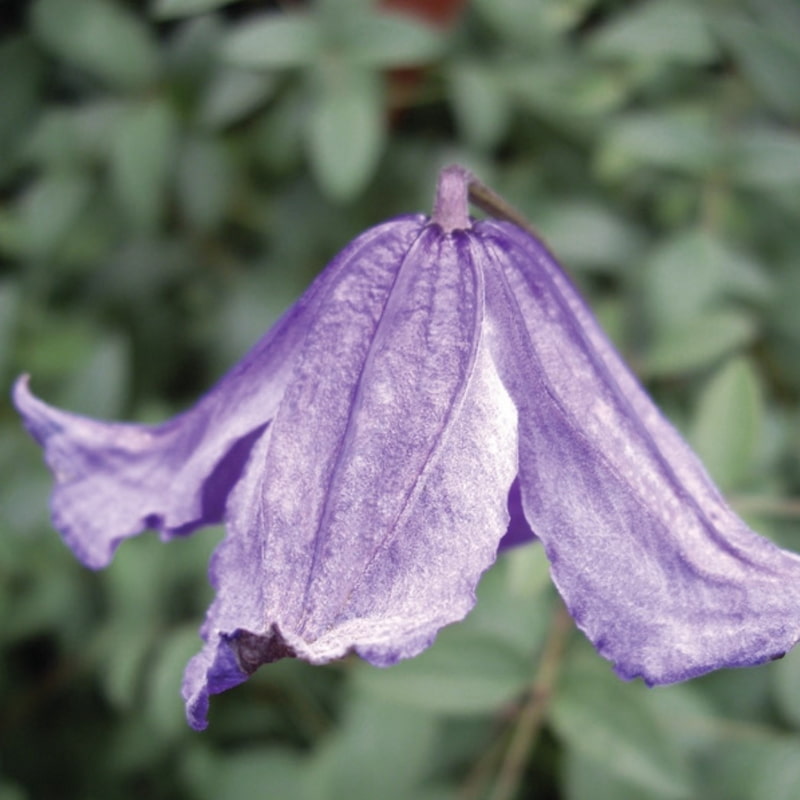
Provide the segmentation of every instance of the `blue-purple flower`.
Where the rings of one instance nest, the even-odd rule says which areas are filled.
[[[15,403],[54,471],[53,522],[80,560],[92,569],[106,566],[120,542],[149,527],[169,538],[224,519],[228,534],[214,555],[209,572],[217,593],[201,631],[205,646],[188,664],[183,688],[190,725],[204,728],[209,696],[238,684],[261,665],[289,655],[320,664],[353,652],[379,667],[416,655],[430,645],[439,630],[470,612],[478,579],[495,559],[499,545],[536,535],[546,549],[554,581],[579,627],[625,679],[640,676],[650,684],[676,682],[721,667],[755,664],[779,656],[800,639],[800,558],[756,535],[731,511],[693,453],[653,404],[617,354],[559,266],[536,237],[507,221],[472,221],[467,210],[470,175],[456,166],[442,171],[433,218],[416,215],[393,219],[362,234],[340,254],[256,347],[192,409],[158,426],[99,422],[52,408],[30,394],[26,377],[15,386]]]

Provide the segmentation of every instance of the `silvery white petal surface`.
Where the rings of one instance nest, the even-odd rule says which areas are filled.
[[[486,222],[477,226],[493,268],[486,268],[488,315],[497,322],[492,350],[497,354],[501,376],[519,410],[520,486],[526,519],[546,548],[554,580],[578,625],[625,678],[641,676],[650,684],[680,681],[719,667],[756,664],[784,654],[800,638],[800,559],[753,532],[732,512],[690,448],[663,417],[616,354],[561,269],[538,241],[507,223]]]

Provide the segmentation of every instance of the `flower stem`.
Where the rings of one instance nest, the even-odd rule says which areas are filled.
[[[440,170],[438,180],[432,220],[442,227],[445,233],[450,233],[455,230],[465,230],[471,228],[471,221],[469,215],[468,187],[472,178],[471,174],[465,169],[458,165],[452,165]]]
[[[469,200],[476,206],[494,218],[511,222],[537,238],[541,240],[541,237],[524,216],[499,195],[477,179],[473,174],[467,172],[468,180],[468,192]]]
[[[489,800],[511,800],[517,793],[527,761],[545,721],[557,680],[568,638],[573,628],[571,619],[563,603],[559,602],[552,619],[549,633],[527,698],[517,718],[517,722]]]

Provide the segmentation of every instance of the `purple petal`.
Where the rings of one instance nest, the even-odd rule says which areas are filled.
[[[753,532],[730,510],[693,453],[655,407],[607,341],[558,265],[536,240],[509,224],[486,222],[478,229],[495,267],[486,273],[488,314],[494,325],[493,347],[500,373],[519,412],[520,480],[525,515],[547,550],[554,580],[579,626],[625,678],[641,676],[650,684],[679,681],[719,667],[750,665],[777,657],[794,645],[800,635],[800,557],[782,550]]]
[[[405,253],[425,220],[419,215],[401,218],[368,231],[348,246],[301,298],[237,366],[189,411],[159,426],[99,422],[51,407],[30,394],[27,377],[20,378],[14,389],[14,402],[31,434],[44,447],[46,458],[56,480],[51,502],[54,523],[78,558],[86,565],[96,569],[107,565],[120,542],[150,526],[161,530],[165,538],[190,532],[200,526],[221,521],[229,491],[239,477],[252,445],[274,418],[310,320],[314,319],[321,299],[342,268],[360,253],[369,256],[374,242],[382,239],[387,228],[392,230],[391,246],[395,254]]]
[[[518,478],[515,478],[509,491],[508,500],[508,509],[510,517],[508,528],[499,544],[498,551],[502,552],[508,549],[530,543],[536,539],[534,532],[532,531],[524,514],[520,487]]]
[[[429,226],[402,259],[375,259],[348,267],[320,305],[273,425],[257,445],[230,502],[229,532],[212,567],[218,594],[203,629],[207,647],[191,663],[184,686],[190,722],[201,728],[209,695],[230,680],[230,649],[236,653],[240,679],[261,664],[290,653],[319,664],[353,651],[382,667],[422,651],[442,626],[462,618],[472,607],[477,579],[492,562],[509,519],[505,498],[516,471],[516,414],[495,370],[484,341],[482,267],[474,263],[469,238],[460,231],[446,237],[438,226]]]

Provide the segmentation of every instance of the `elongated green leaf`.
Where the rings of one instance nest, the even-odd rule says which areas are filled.
[[[123,108],[121,103],[101,101],[94,103],[86,103],[79,107],[57,107],[41,116],[25,147],[25,155],[32,161],[48,168],[58,167],[68,169],[100,162],[106,158],[110,141],[114,133],[118,117]]]
[[[432,759],[435,728],[434,718],[418,709],[405,708],[401,705],[378,701],[374,698],[357,695],[351,698],[346,719],[335,735],[329,738],[309,765],[306,786],[310,800],[403,800],[417,796],[416,789]]]
[[[33,43],[26,39],[12,39],[0,45],[0,131],[0,150],[3,154],[0,164],[0,180],[14,165],[14,154],[18,145],[22,143],[29,130],[28,126],[39,101],[38,94],[44,71],[42,60]]]
[[[264,73],[234,68],[222,68],[209,83],[202,101],[199,116],[202,123],[210,128],[220,128],[239,121],[253,112],[271,96],[275,87],[275,80],[273,76]]]
[[[615,773],[613,766],[591,758],[580,752],[573,749],[568,749],[562,763],[563,782],[566,793],[566,800],[642,800],[668,800],[676,795],[669,790],[663,791],[651,787],[646,789],[636,782],[627,780]]]
[[[510,102],[502,84],[491,70],[477,63],[462,62],[454,65],[449,72],[449,96],[459,125],[467,141],[476,147],[483,149],[495,146],[505,132],[510,120],[511,110]]]
[[[176,123],[171,107],[161,100],[157,99],[143,104],[135,105],[120,118],[116,135],[111,147],[111,167],[113,184],[118,198],[131,224],[138,230],[149,231],[157,227],[163,215],[167,198],[166,193],[171,174],[176,132]]]
[[[128,352],[127,343],[119,336],[104,331],[104,334],[96,339],[92,351],[82,365],[71,374],[64,386],[60,401],[67,407],[80,409],[84,414],[105,418],[114,418],[122,414],[124,401],[127,393],[128,376]]]
[[[731,160],[731,175],[739,183],[769,192],[784,188],[795,192],[800,191],[800,134],[783,128],[762,126],[758,128],[743,129],[735,139],[732,147]]]
[[[533,50],[544,43],[554,41],[559,34],[577,24],[586,12],[590,4],[589,0],[562,0],[555,2],[548,0],[475,0],[475,8],[481,15],[505,40],[527,49]]]
[[[176,738],[185,732],[186,724],[184,706],[178,691],[186,663],[198,651],[198,634],[195,626],[187,625],[180,628],[170,630],[169,635],[164,636],[158,648],[148,676],[145,708],[147,716],[156,731],[166,739]]]
[[[568,662],[557,688],[551,710],[551,720],[558,735],[575,752],[600,764],[612,775],[656,795],[675,799],[692,797],[691,781],[687,762],[672,741],[646,700],[647,688],[640,684],[624,684],[614,674],[610,666],[587,649],[574,654]]]
[[[198,14],[206,13],[234,2],[234,0],[156,0],[153,10],[153,14],[160,19],[171,19]]]
[[[778,711],[782,718],[789,722],[796,731],[800,731],[800,693],[796,689],[800,683],[800,650],[793,650],[771,666],[772,688]]]
[[[701,394],[690,436],[690,440],[711,474],[724,491],[736,490],[752,470],[762,427],[764,410],[761,389],[758,377],[751,364],[745,358],[733,358],[716,372]]]
[[[59,57],[76,65],[98,78],[121,88],[139,87],[153,80],[158,72],[158,52],[150,30],[123,5],[111,0],[37,0],[32,9],[33,30],[46,47]]]
[[[561,59],[535,59],[509,65],[502,70],[502,81],[508,94],[522,107],[555,120],[562,126],[565,122],[582,138],[593,132],[592,125],[606,123],[609,115],[624,101],[627,91],[626,83],[613,73],[594,68],[590,70],[573,58]]]
[[[701,5],[683,0],[653,0],[623,10],[595,34],[591,43],[592,50],[599,56],[623,58],[639,62],[658,60],[680,62],[688,64],[702,64],[710,61],[716,56],[716,49],[708,30]]]
[[[226,150],[217,139],[199,138],[185,141],[183,150],[179,158],[177,189],[178,201],[187,220],[191,225],[203,229],[211,229],[221,223],[227,210],[234,180],[231,161]]]
[[[358,70],[342,69],[321,81],[310,114],[308,129],[308,144],[313,172],[321,186],[332,198],[342,201],[351,199],[361,190],[372,176],[382,149],[385,135],[384,109],[381,90],[375,75]]]
[[[271,14],[248,20],[230,33],[224,41],[222,52],[225,59],[235,65],[248,68],[282,68],[304,66],[316,60],[320,52],[321,32],[315,16],[303,14]]]
[[[772,287],[762,266],[704,227],[685,231],[669,237],[650,254],[644,279],[644,295],[650,322],[656,328],[674,328],[733,297],[753,301],[764,302],[769,298]]]
[[[77,217],[85,207],[92,189],[88,176],[81,172],[70,170],[66,171],[58,170],[41,178],[29,188],[22,200],[20,211],[21,225],[19,246],[25,255],[35,258],[46,256],[60,243]]]
[[[587,269],[602,269],[618,272],[631,263],[639,243],[640,236],[635,227],[598,203],[577,200],[573,202],[554,205],[536,221],[536,226],[552,250],[557,253],[560,261],[572,267]]]
[[[20,302],[20,296],[16,285],[9,280],[1,280],[0,285],[0,378],[6,377],[6,367],[12,347]]]
[[[144,666],[158,635],[153,626],[146,624],[134,627],[126,623],[114,622],[97,637],[98,647],[102,652],[101,659],[103,666],[102,683],[107,698],[118,709],[128,712],[134,708],[139,698],[139,693]]]
[[[739,16],[730,15],[719,18],[715,24],[715,28],[756,90],[766,102],[776,110],[794,118],[800,117],[800,93],[797,88],[800,77],[800,45],[795,32],[778,29],[772,29]]]
[[[598,151],[597,164],[600,173],[610,178],[619,179],[644,166],[672,169],[691,174],[703,174],[720,162],[724,154],[719,137],[714,130],[712,118],[706,109],[678,110],[667,109],[656,112],[642,112],[617,117],[614,123],[609,127]]]
[[[462,631],[456,627],[442,632],[433,647],[414,659],[402,662],[384,673],[367,668],[359,669],[356,679],[360,689],[368,694],[415,708],[461,716],[487,713],[500,706],[511,701],[524,690],[532,675],[532,663],[518,652],[489,635]]]
[[[752,317],[743,311],[720,310],[708,312],[661,332],[648,354],[642,367],[643,372],[650,376],[675,374],[709,366],[726,354],[750,343],[756,337],[757,329]]]
[[[309,769],[308,760],[285,748],[265,745],[237,748],[232,752],[214,760],[208,778],[197,787],[197,797],[203,800],[236,800],[259,795],[265,798],[290,798],[294,800],[308,800],[308,794],[305,789]]]
[[[432,61],[441,53],[443,44],[442,36],[437,30],[406,15],[382,14],[364,14],[354,17],[352,23],[346,26],[341,44],[345,57],[354,64],[383,68],[411,66]]]
[[[800,761],[796,758],[800,744],[800,737],[788,736],[779,736],[774,733],[759,731],[745,737],[730,737],[722,742],[711,756],[704,759],[704,768],[700,773],[703,782],[698,796],[722,800],[795,800],[800,782]]]

